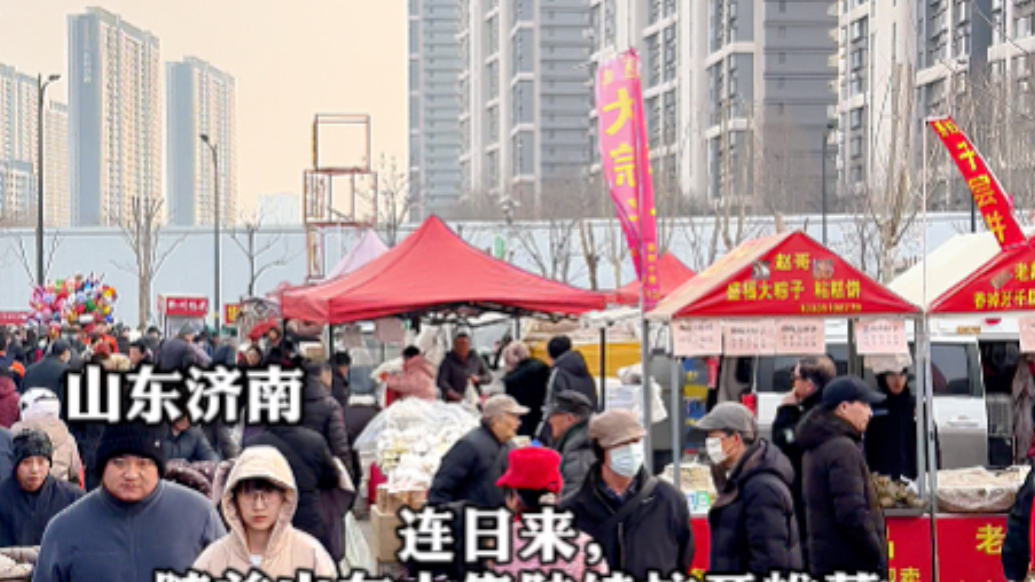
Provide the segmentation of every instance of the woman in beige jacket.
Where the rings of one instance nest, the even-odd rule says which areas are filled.
[[[208,547],[195,562],[193,569],[221,579],[231,570],[244,575],[253,568],[260,570],[268,579],[295,578],[298,570],[308,570],[316,577],[337,579],[338,570],[331,557],[315,538],[294,528],[291,524],[298,502],[297,489],[289,463],[275,448],[267,446],[248,447],[236,461],[221,499],[221,508],[230,530],[229,534]]]

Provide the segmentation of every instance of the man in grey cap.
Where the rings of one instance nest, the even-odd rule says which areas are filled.
[[[884,519],[862,448],[862,438],[872,414],[871,405],[882,402],[886,397],[870,388],[861,378],[846,376],[836,378],[823,389],[821,405],[806,415],[797,429],[796,439],[804,451],[802,468],[803,494],[806,506],[809,569],[812,576],[818,578],[841,572],[878,574],[881,580],[887,579],[888,571],[887,543]]]
[[[713,410],[695,424],[694,428],[707,434],[706,450],[713,467],[713,477],[718,495],[709,512],[710,549],[709,573],[724,574],[767,574],[772,571],[788,572],[802,570],[802,559],[792,491],[794,472],[790,462],[776,446],[764,439],[757,438],[757,422],[751,411],[739,403],[728,402],[718,404]]]
[[[566,497],[580,488],[596,459],[588,434],[589,419],[592,412],[592,403],[583,395],[574,391],[567,391],[558,395],[554,404],[546,410],[545,417],[551,431],[553,446],[563,458],[560,469],[563,480],[562,498]]]
[[[428,495],[428,503],[434,505],[465,501],[475,506],[490,508],[501,507],[505,502],[503,491],[496,487],[496,480],[505,472],[507,455],[513,447],[511,443],[520,425],[520,418],[530,410],[518,404],[515,399],[507,395],[497,395],[488,399],[483,406],[481,425],[460,439],[445,455],[435,476]]]
[[[673,486],[650,475],[643,467],[644,451],[642,440],[646,433],[635,415],[626,410],[610,410],[591,418],[588,432],[597,458],[581,487],[561,502],[561,509],[573,512],[575,519],[574,526],[598,542],[612,571],[621,571],[636,580],[647,580],[651,571],[666,579],[676,573],[686,576],[692,562],[694,550],[689,511],[685,496]]]

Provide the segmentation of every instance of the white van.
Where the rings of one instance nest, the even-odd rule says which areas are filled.
[[[989,426],[982,375],[982,369],[977,337],[972,335],[946,334],[932,329],[932,367],[934,402],[934,416],[937,427],[941,454],[941,468],[958,468],[988,465]],[[732,399],[749,392],[756,395],[760,435],[771,439],[771,426],[782,398],[791,388],[792,373],[799,358],[792,356],[724,357],[720,369],[719,399]],[[826,327],[827,350],[837,367],[838,374],[846,374],[848,369],[847,345],[848,327],[846,321],[829,321]],[[909,388],[917,394],[915,369],[911,365]],[[911,323],[907,323],[907,338],[916,357]],[[870,371],[866,369],[864,378],[876,388],[876,379]]]

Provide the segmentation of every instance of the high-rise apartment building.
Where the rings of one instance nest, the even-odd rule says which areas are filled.
[[[168,182],[167,195],[169,224],[181,226],[211,225],[215,223],[216,184],[218,179],[218,202],[221,224],[233,224],[236,218],[237,184],[235,89],[235,81],[232,76],[198,59],[189,57],[182,62],[166,64]],[[200,135],[208,136],[209,144],[203,142]],[[218,164],[218,178],[215,171],[214,164]],[[215,147],[215,158],[210,145]]]
[[[457,83],[461,68],[460,53],[457,37],[459,31],[457,0],[409,0],[409,187],[413,205],[409,216],[415,221],[435,212],[449,211],[456,205],[460,194],[461,172],[457,163],[460,153],[460,129],[457,121],[460,113],[460,103]]]
[[[512,200],[528,214],[541,214],[544,195],[559,196],[585,184],[585,173],[591,161],[591,149],[587,141],[590,123],[586,113],[592,93],[590,58],[589,11],[584,0],[472,0],[461,2],[459,39],[462,67],[459,79],[461,101],[460,112],[461,145],[459,163],[462,178],[460,190],[463,195],[491,201]]]
[[[728,198],[748,201],[761,211],[778,205],[787,210],[809,210],[818,197],[821,174],[822,137],[835,113],[837,69],[834,62],[837,10],[830,2],[806,0],[713,0],[689,3],[672,0],[590,0],[594,67],[605,58],[631,46],[640,54],[646,128],[652,161],[652,178],[657,198],[680,195],[704,202]],[[596,148],[596,109],[590,143]],[[807,193],[817,193],[813,201]],[[836,175],[831,163],[830,176]]]
[[[73,222],[80,227],[124,223],[132,209],[133,200],[160,197],[162,185],[160,64],[159,41],[155,36],[124,21],[118,16],[97,8],[89,8],[85,14],[69,15],[69,119],[71,193]]]
[[[37,188],[38,146],[38,80],[19,72],[12,67],[0,65],[0,217],[0,225],[35,225],[38,206]],[[45,126],[44,146],[45,172],[44,221],[48,227],[68,226],[68,194],[69,176],[67,166],[68,147],[67,128],[67,106],[51,101],[45,105]]]

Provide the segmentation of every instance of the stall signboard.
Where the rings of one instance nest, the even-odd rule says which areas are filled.
[[[240,312],[241,304],[226,304],[224,307],[224,323],[228,326],[236,326]]]
[[[970,191],[976,208],[981,213],[987,228],[996,238],[1001,248],[1008,249],[1025,243],[1026,238],[1014,216],[1012,202],[1003,191],[998,181],[986,165],[983,158],[961,129],[955,123],[950,116],[928,120],[929,126],[937,135],[955,163]]]
[[[725,355],[734,356],[747,356],[774,355],[776,351],[776,324],[774,320],[739,320],[726,323],[723,327],[723,351]]]
[[[958,284],[944,293],[933,302],[931,308],[931,313],[948,314],[999,313],[1021,311],[1029,311],[1035,308],[1035,248],[1029,243],[999,253]]]
[[[938,546],[939,582],[1006,582],[1002,571],[1001,556],[1006,527],[1006,514],[987,515],[983,514],[951,515],[939,514],[936,519],[936,526]],[[935,582],[932,577],[932,553],[930,522],[926,517],[886,517],[887,538],[888,582]],[[710,539],[707,518],[694,516],[691,520],[691,527],[697,548],[691,567],[694,572],[706,572],[708,565],[708,543]]]
[[[159,313],[167,317],[200,318],[205,318],[209,312],[209,300],[204,297],[174,296],[167,296],[159,295],[158,299]]]
[[[722,354],[723,341],[721,321],[713,320],[681,320],[672,322],[671,327],[674,355],[680,357],[716,356]]]
[[[0,311],[0,326],[20,326],[25,324],[29,319],[33,315],[31,311]]]
[[[811,355],[826,355],[825,324],[822,319],[805,318],[807,319],[784,319],[776,321],[775,336],[775,353],[779,355],[794,355],[798,356]]]
[[[855,327],[855,336],[857,353],[864,356],[903,355],[910,355],[905,330],[905,324],[903,320],[873,319],[857,321]]]
[[[725,255],[710,267],[665,297],[649,315],[650,319],[663,320],[698,317],[717,318],[764,317],[782,318],[787,317],[857,317],[863,315],[901,315],[917,313],[918,308],[883,287],[802,232],[796,231],[748,241]]]

